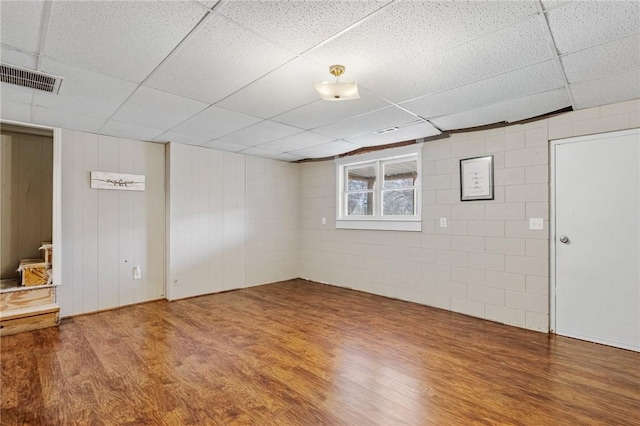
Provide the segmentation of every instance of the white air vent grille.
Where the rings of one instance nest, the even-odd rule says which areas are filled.
[[[396,131],[400,128],[397,127],[391,127],[383,129],[374,132],[374,134],[378,134],[379,135],[388,133]]]
[[[2,82],[44,91],[56,94],[58,93],[62,79],[63,78],[47,74],[4,64],[0,64],[0,81]]]

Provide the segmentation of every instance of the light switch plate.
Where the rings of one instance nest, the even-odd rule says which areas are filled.
[[[532,230],[543,230],[544,228],[544,219],[542,218],[529,218],[529,229]]]

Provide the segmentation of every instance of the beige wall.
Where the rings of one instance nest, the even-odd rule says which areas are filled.
[[[169,151],[169,262],[167,298],[175,299],[268,283],[297,277],[298,239],[298,195],[299,167],[295,164],[179,144],[170,144]]]
[[[0,203],[1,216],[0,225],[0,275],[1,279],[18,277],[16,269],[21,258],[42,258],[42,252],[38,250],[43,241],[51,241],[52,214],[53,138],[49,137],[3,131],[1,136],[0,159],[1,190]]]
[[[67,130],[61,130],[61,226],[60,234],[62,258],[60,286],[57,293],[62,316],[74,315],[156,299],[164,298],[165,244],[165,145]],[[145,174],[146,187],[145,192],[90,189],[90,171]],[[142,280],[133,280],[133,268],[136,264],[142,268]]]
[[[549,140],[640,127],[640,100],[573,112],[524,124],[507,126],[496,129],[455,134],[446,139],[425,143],[423,150],[423,232],[335,230],[335,163],[331,161],[302,164],[300,194],[300,233],[301,249],[299,273],[301,277],[450,310],[481,318],[535,330],[549,331],[549,252],[548,248],[549,204]],[[495,201],[459,202],[459,159],[490,154],[495,156]],[[545,218],[544,231],[528,230],[528,218]],[[448,228],[439,228],[439,217],[448,217]],[[327,225],[321,225],[321,217],[328,217]]]

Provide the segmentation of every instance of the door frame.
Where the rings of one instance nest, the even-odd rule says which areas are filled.
[[[52,187],[52,241],[53,251],[57,254],[53,256],[52,269],[52,282],[57,286],[61,285],[63,252],[61,249],[62,243],[61,222],[61,209],[62,205],[61,192],[61,175],[62,159],[61,136],[62,129],[60,128],[11,120],[0,120],[1,124],[9,124],[25,128],[40,129],[52,131],[53,147],[53,164]],[[59,301],[60,295],[60,291],[56,296]]]
[[[549,307],[550,319],[549,328],[551,333],[556,333],[556,232],[556,153],[556,146],[566,144],[583,142],[614,137],[640,134],[640,128],[607,132],[603,133],[552,140],[550,142],[550,188],[549,233],[549,259],[550,271]]]

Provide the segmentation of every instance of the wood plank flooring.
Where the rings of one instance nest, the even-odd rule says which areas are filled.
[[[301,280],[290,281],[174,302],[159,301],[65,320],[59,328],[35,331],[1,338],[1,425],[224,425],[229,424],[288,425],[640,425],[640,353],[523,330],[418,305]]]

